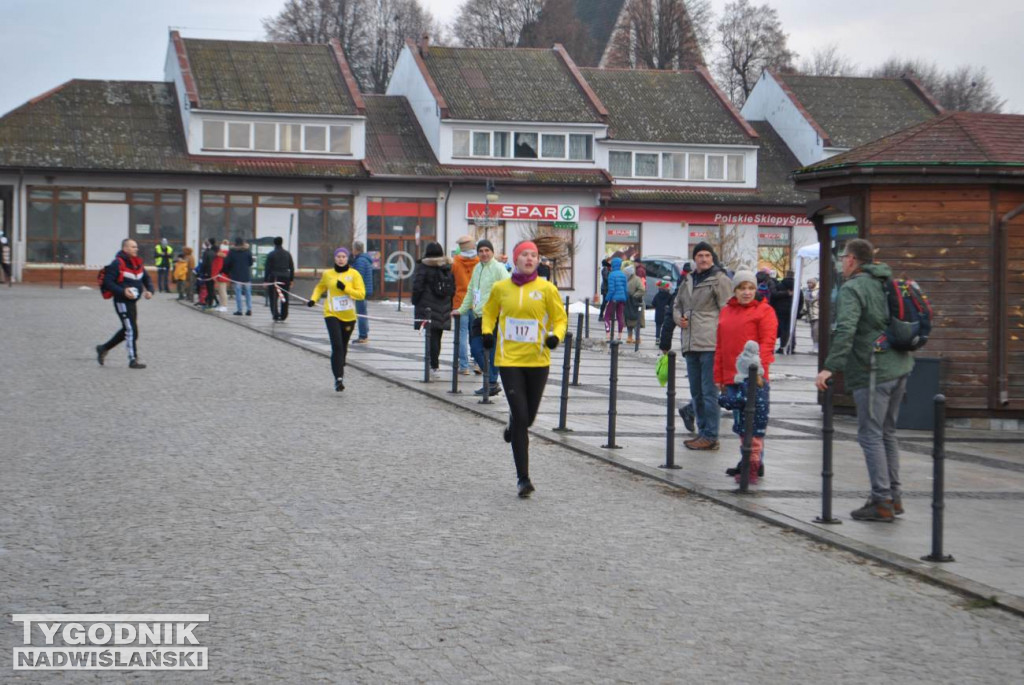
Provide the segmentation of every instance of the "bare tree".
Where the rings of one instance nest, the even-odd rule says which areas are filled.
[[[433,35],[437,32],[437,25],[431,14],[423,8],[418,0],[287,0],[281,12],[276,16],[263,19],[263,26],[269,39],[307,43],[325,43],[334,38],[339,40],[361,89],[370,92],[384,93],[399,53],[406,37],[419,38],[424,32]]]
[[[561,44],[579,66],[596,66],[604,46],[598,46],[576,13],[574,0],[546,0],[537,20],[524,26],[520,34],[519,47],[549,48],[556,43]]]
[[[518,45],[524,27],[537,21],[543,5],[543,0],[466,0],[460,8],[453,26],[454,37],[465,47],[514,47]]]
[[[719,53],[714,67],[720,84],[737,107],[742,105],[765,69],[773,69],[782,72],[792,72],[796,53],[790,50],[776,10],[766,4],[759,7],[751,5],[749,0],[737,0],[726,5],[723,16],[717,26],[717,37]]]
[[[800,69],[803,74],[818,76],[855,76],[858,70],[856,63],[840,52],[837,44],[833,43],[813,51],[810,58],[805,58],[801,64]]]
[[[1006,101],[998,97],[984,67],[960,66],[944,74],[934,62],[930,63],[920,59],[906,59],[893,56],[872,71],[872,76],[891,77],[903,77],[912,76],[946,109],[956,111],[967,111],[1000,113]]]
[[[709,0],[629,0],[625,7],[623,18],[616,27],[611,40],[611,51],[607,66],[637,68],[662,69],[692,68],[705,65],[703,54],[710,38],[711,10]]]

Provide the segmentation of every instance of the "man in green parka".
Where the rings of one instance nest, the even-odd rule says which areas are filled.
[[[858,441],[864,453],[871,485],[871,496],[865,505],[850,514],[856,520],[890,522],[903,511],[899,474],[899,449],[895,430],[899,408],[906,390],[907,381],[914,364],[912,354],[888,348],[882,349],[875,344],[889,323],[889,310],[882,284],[893,274],[887,265],[874,262],[874,246],[866,240],[854,239],[846,243],[841,265],[845,281],[839,291],[836,306],[836,323],[828,356],[815,382],[819,390],[825,390],[827,380],[836,372],[843,372],[845,388],[853,394],[858,420]]]

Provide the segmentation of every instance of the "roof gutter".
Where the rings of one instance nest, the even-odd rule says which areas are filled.
[[[1008,349],[1008,297],[1007,286],[1009,245],[1008,236],[1009,223],[1024,212],[1023,202],[1001,218],[998,233],[999,255],[997,281],[1000,285],[998,291],[998,297],[997,336],[999,353],[998,358],[998,401],[1001,407],[1009,406]]]

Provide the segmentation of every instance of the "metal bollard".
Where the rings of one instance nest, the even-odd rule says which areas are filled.
[[[581,349],[583,334],[583,324],[584,314],[580,313],[577,318],[577,331],[575,339],[575,353],[572,386],[579,386],[579,372]]]
[[[569,313],[570,300],[570,296],[566,295],[565,299],[564,307],[567,317]]]
[[[431,335],[430,327],[432,323],[431,318],[431,309],[427,306],[426,311],[425,320],[421,326],[424,336],[424,364],[423,383],[430,383],[430,363],[431,343],[430,339]]]
[[[615,442],[615,437],[617,410],[617,383],[618,361],[619,348],[621,345],[621,340],[613,340],[610,344],[611,353],[610,370],[609,399],[608,422],[608,442],[601,447],[609,449],[622,449]]]
[[[660,465],[659,468],[674,469],[683,468],[675,464],[674,453],[676,402],[676,381],[675,377],[676,357],[676,352],[668,352],[667,409],[666,440],[666,460],[664,465]]]
[[[638,352],[640,344],[640,327],[641,326],[637,325],[635,330],[634,343],[634,352]],[[641,316],[643,316],[643,312],[641,312]]]
[[[584,336],[589,340],[589,319],[590,299],[586,298],[584,301],[585,309],[584,307],[585,322]]]
[[[943,554],[944,494],[945,427],[945,397],[941,394],[934,396],[933,462],[932,543],[931,555],[923,556],[922,560],[937,562],[951,562],[956,560],[952,555]]]
[[[749,492],[749,476],[752,447],[757,390],[757,366],[753,364],[749,366],[747,381],[747,393],[743,412],[744,424],[744,434],[741,447],[741,454],[740,479],[738,493],[745,494]]]
[[[483,381],[483,395],[479,403],[482,404],[491,404],[490,395],[491,386],[490,383],[490,350],[486,349],[485,348],[483,358],[484,364],[482,369]],[[495,329],[495,333],[497,333],[497,326]]]
[[[572,349],[573,333],[567,333],[564,342],[563,369],[561,385],[560,407],[559,414],[559,425],[553,430],[559,432],[572,432],[566,427],[567,411],[567,406],[569,394],[569,376],[570,362],[572,354]]]
[[[461,314],[455,313],[453,317],[454,334],[455,332],[453,343],[452,382],[449,394],[461,394],[458,388],[458,370],[460,359],[460,332]]]
[[[833,414],[834,379],[830,378],[826,382],[826,388],[823,401],[822,453],[823,457],[822,472],[822,511],[821,516],[814,519],[815,523],[830,524],[842,524],[842,520],[832,517],[832,489],[833,467],[833,439],[834,435]]]

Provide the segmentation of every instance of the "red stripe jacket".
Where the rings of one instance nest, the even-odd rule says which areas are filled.
[[[778,322],[774,309],[765,301],[754,300],[750,305],[742,306],[734,295],[720,313],[717,334],[717,344],[715,353],[714,372],[715,383],[720,385],[733,383],[736,373],[736,362],[747,341],[754,340],[758,342],[765,380],[769,380],[768,375],[769,366],[774,360],[774,351],[778,330]]]

